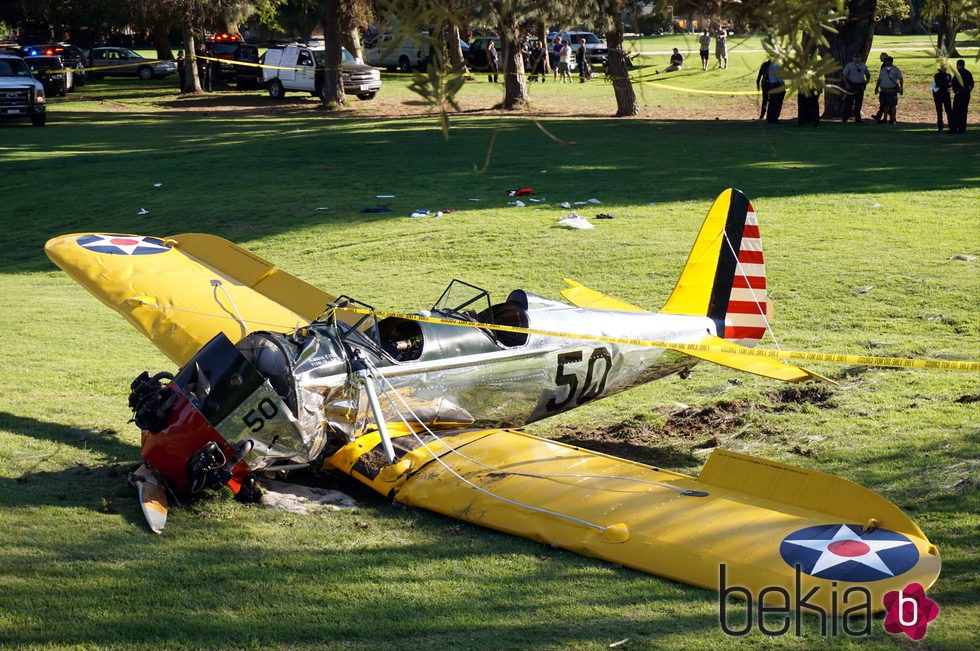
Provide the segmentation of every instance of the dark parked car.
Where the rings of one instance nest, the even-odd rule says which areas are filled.
[[[89,74],[94,79],[99,79],[105,76],[136,76],[143,80],[147,80],[164,77],[177,72],[176,62],[150,59],[145,58],[130,49],[122,47],[99,47],[91,50],[89,60]]]
[[[66,96],[69,87],[73,85],[72,78],[73,74],[70,69],[66,69],[66,65],[59,56],[29,56],[22,58],[35,78],[42,83],[46,93],[50,95]]]
[[[78,87],[84,86],[87,77],[85,69],[85,62],[87,58],[83,50],[67,43],[52,43],[48,44],[21,45],[19,52],[22,57],[35,56],[60,56],[66,68],[72,71],[71,79],[67,89],[71,93]]]

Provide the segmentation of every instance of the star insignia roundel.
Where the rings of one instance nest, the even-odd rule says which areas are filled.
[[[780,546],[780,554],[785,562],[792,567],[799,566],[801,572],[818,578],[860,583],[885,579],[903,574],[914,567],[919,559],[919,553],[914,543],[902,534],[884,529],[865,531],[860,525],[834,524],[809,527],[795,532],[785,537]]]
[[[161,253],[170,250],[170,245],[160,239],[152,237],[110,234],[90,234],[81,236],[77,239],[77,243],[84,248],[92,252],[119,255],[147,255]]]

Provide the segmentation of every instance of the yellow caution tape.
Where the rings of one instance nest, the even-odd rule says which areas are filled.
[[[694,344],[608,336],[541,330],[521,327],[471,322],[427,316],[402,314],[351,307],[336,307],[335,310],[379,318],[392,317],[413,321],[487,330],[539,335],[543,336],[670,349],[679,351],[718,352],[748,356],[816,362],[929,370],[939,370],[980,371],[980,361],[961,361],[839,354],[749,348],[736,345],[727,346],[703,344]]]

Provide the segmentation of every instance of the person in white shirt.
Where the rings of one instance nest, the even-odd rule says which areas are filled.
[[[870,80],[870,73],[860,54],[855,53],[851,60],[844,68],[842,72],[842,82],[845,93],[843,100],[842,121],[846,123],[853,114],[856,123],[862,123],[861,111],[863,104],[863,100],[866,87]]]

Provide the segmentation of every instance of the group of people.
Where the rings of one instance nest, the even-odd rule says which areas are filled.
[[[578,71],[580,83],[583,83],[594,76],[593,68],[589,60],[585,37],[580,39],[577,47],[573,47],[568,40],[555,36],[552,47],[546,54],[544,45],[539,41],[531,41],[526,35],[520,43],[520,49],[523,59],[528,65],[527,71],[529,81],[536,82],[540,79],[542,83],[546,81],[544,62],[546,55],[552,71],[554,83],[572,83],[571,71],[574,63]],[[492,38],[487,45],[487,64],[488,82],[497,83],[499,78],[499,54]]]
[[[727,69],[728,65],[727,40],[728,32],[724,27],[719,26],[715,33],[715,51],[718,67],[721,69]],[[710,50],[711,36],[708,28],[704,28],[702,34],[699,38],[699,52],[702,64],[702,71],[707,71]]]
[[[965,133],[966,129],[968,108],[974,85],[973,75],[966,69],[964,59],[959,59],[956,63],[956,75],[951,75],[944,66],[940,66],[931,85],[936,111],[938,132],[942,134],[944,111],[949,134],[956,134]],[[952,90],[952,102],[950,95]]]
[[[715,33],[715,53],[719,69],[727,69],[728,64],[727,38],[730,33],[723,27],[719,27]],[[699,50],[702,66],[702,71],[707,71],[712,37],[708,28],[705,28],[699,39]],[[657,74],[683,70],[684,58],[677,47],[673,49],[668,66],[662,70],[656,70]]]
[[[973,75],[966,69],[964,60],[960,59],[956,65],[956,75],[951,75],[941,65],[931,85],[936,108],[938,131],[942,133],[944,112],[950,133],[965,133],[968,107],[974,84]],[[904,93],[904,77],[891,56],[883,52],[880,56],[881,65],[874,88],[874,93],[879,99],[879,106],[872,118],[877,123],[895,124],[897,120],[898,97]],[[844,92],[841,119],[846,123],[853,117],[855,123],[863,123],[862,112],[864,96],[872,75],[860,54],[855,54],[841,71],[841,84]],[[778,124],[785,95],[785,86],[779,74],[779,62],[766,60],[761,65],[755,82],[762,95],[760,118]],[[819,120],[818,94],[801,94],[799,96],[799,124],[817,124]]]
[[[211,60],[213,53],[204,43],[199,43],[196,49],[197,56],[196,61],[199,82],[203,91],[208,92],[213,92],[213,87],[212,78],[213,68]],[[179,50],[176,64],[180,82],[181,89],[185,88],[185,67],[186,63],[183,50]]]

